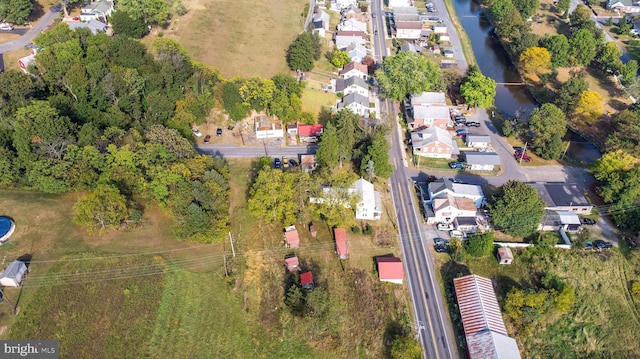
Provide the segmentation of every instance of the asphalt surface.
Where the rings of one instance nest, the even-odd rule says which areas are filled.
[[[51,23],[52,25],[53,20],[59,16],[60,10],[54,6],[30,29],[19,38],[5,43],[0,44],[0,54],[3,54],[7,52],[22,48],[26,45],[32,42],[35,37],[41,32],[45,30]],[[24,29],[17,29],[11,32],[14,33],[21,33]]]
[[[443,0],[431,0],[436,11],[432,13],[427,12],[428,16],[432,16],[439,17],[442,22],[447,25],[451,45],[453,48],[454,55],[458,69],[464,74],[469,67],[463,52],[459,36],[448,12]],[[417,11],[427,11],[421,8]]]
[[[228,158],[257,158],[265,156],[268,157],[279,157],[286,156],[290,158],[298,158],[299,155],[308,154],[315,154],[317,147],[316,145],[290,146],[283,147],[281,146],[271,146],[268,144],[262,147],[246,147],[231,145],[204,145],[194,146],[199,153],[217,157]]]

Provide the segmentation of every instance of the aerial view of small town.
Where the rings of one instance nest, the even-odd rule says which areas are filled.
[[[0,0],[0,358],[296,358],[403,359],[640,358],[640,46],[640,3],[634,0],[305,0],[258,2],[235,0]]]

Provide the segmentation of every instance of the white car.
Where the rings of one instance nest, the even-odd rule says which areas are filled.
[[[7,24],[3,24],[1,25],[0,26],[0,31],[12,31],[13,29],[13,27]]]
[[[453,225],[452,224],[444,223],[438,223],[437,225],[437,229],[440,231],[449,231],[454,229]]]
[[[194,136],[198,137],[202,137],[202,133],[197,129],[192,129],[192,132]]]

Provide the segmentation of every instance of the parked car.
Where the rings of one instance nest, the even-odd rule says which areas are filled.
[[[463,232],[456,230],[451,230],[449,233],[450,237],[453,238],[462,238],[462,239],[466,238],[466,234]]]
[[[194,136],[198,137],[202,137],[202,133],[197,129],[193,128],[195,129],[192,129],[192,132]]]
[[[466,126],[471,127],[480,127],[481,124],[478,122],[472,121],[470,122],[466,122]]]
[[[377,16],[375,12],[372,12],[371,16],[372,14],[372,18],[376,18],[376,16]]]
[[[283,156],[282,159],[282,167],[286,169],[287,168],[289,168],[289,161],[287,157],[285,156]]]
[[[206,143],[210,142],[211,136],[212,135],[207,134],[209,135],[206,135],[204,139],[204,143]]]
[[[12,31],[13,29],[13,27],[7,24],[3,24],[1,25],[0,26],[0,31]]]
[[[222,134],[222,128],[217,128],[216,133],[216,134],[219,138]]]
[[[450,251],[450,247],[448,246],[435,246],[435,251],[439,253],[449,253]]]
[[[279,169],[282,167],[281,160],[279,158],[275,158],[274,161],[274,168]]]
[[[612,244],[609,242],[602,240],[598,239],[600,240],[595,240],[594,243],[595,247],[599,249],[608,249],[612,248]]]
[[[437,227],[438,230],[443,231],[449,231],[454,229],[453,225],[452,224],[444,223],[438,223],[436,227]]]
[[[585,245],[584,251],[585,250],[592,251],[596,251],[594,250],[596,249],[592,242],[588,241],[587,241]]]
[[[459,179],[453,178],[448,179],[453,183],[462,184],[466,184],[468,183]]]
[[[440,20],[440,18],[438,17],[428,17],[427,20],[434,22],[439,22]]]
[[[471,133],[470,130],[466,129],[458,129],[457,131],[456,129],[456,134],[469,134]]]
[[[80,21],[80,17],[73,17],[72,20],[75,21]]]
[[[465,162],[461,162],[457,161],[459,162],[451,162],[449,163],[449,167],[452,169],[462,169],[466,168],[466,164]]]
[[[596,221],[590,218],[581,218],[581,223],[585,225],[595,225],[596,223]]]
[[[521,151],[519,152],[525,151],[525,148],[518,146],[513,146],[514,151]]]
[[[297,161],[293,159],[289,160],[289,163],[291,167],[297,167],[298,165]]]
[[[436,237],[432,240],[434,240],[434,244],[437,246],[440,245],[444,245],[448,246],[449,245],[449,241],[443,238],[437,237]]]
[[[516,152],[514,155],[515,159],[519,161],[522,160],[522,162],[530,162],[531,160],[531,158],[523,152],[517,151]]]

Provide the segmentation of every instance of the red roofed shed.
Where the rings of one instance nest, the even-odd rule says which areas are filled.
[[[403,282],[403,268],[402,263],[400,259],[395,257],[376,257],[377,262],[379,277],[380,281],[391,282],[391,283],[402,284]]]
[[[306,272],[300,274],[300,281],[302,288],[307,289],[312,289],[314,286],[314,284],[312,272]]]
[[[336,244],[336,251],[339,259],[348,259],[348,254],[347,241],[346,232],[344,228],[334,228],[334,236]]]
[[[299,236],[295,226],[290,226],[285,229],[285,233],[284,234],[286,242],[287,247],[292,248],[298,248],[299,246]]]

